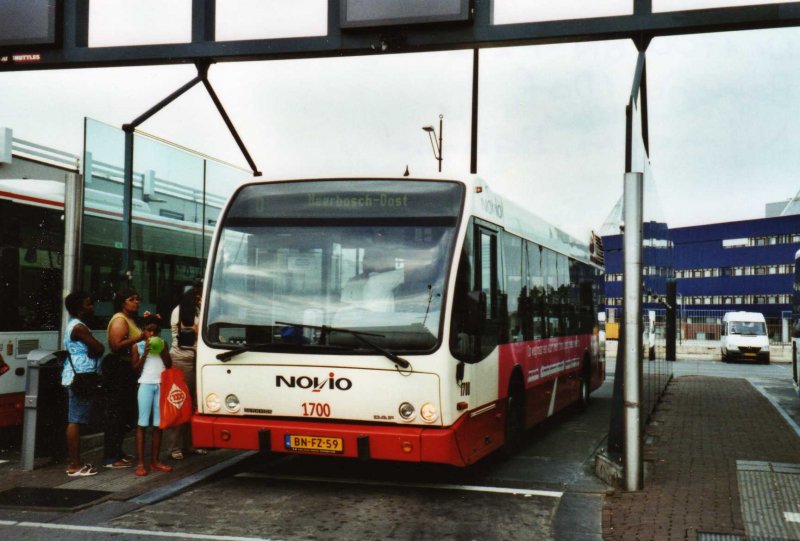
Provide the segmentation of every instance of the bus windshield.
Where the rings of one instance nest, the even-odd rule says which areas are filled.
[[[403,182],[384,180],[353,181],[330,180],[255,184],[243,188],[235,197],[221,227],[207,299],[206,338],[212,345],[271,346],[296,350],[323,347],[371,352],[352,332],[370,333],[369,340],[382,347],[400,351],[429,351],[438,345],[445,279],[452,255],[455,232],[463,198],[463,187],[457,183],[414,181]]]

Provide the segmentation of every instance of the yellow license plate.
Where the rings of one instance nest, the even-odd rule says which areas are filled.
[[[744,356],[747,357],[756,357],[756,354],[754,353],[744,353]]]
[[[285,445],[286,449],[294,450],[309,451],[325,453],[343,453],[343,441],[341,438],[298,435],[285,435]]]

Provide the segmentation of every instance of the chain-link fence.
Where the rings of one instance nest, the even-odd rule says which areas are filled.
[[[679,345],[685,342],[700,344],[719,341],[721,337],[723,316],[730,310],[684,309],[679,306],[676,312],[676,341]],[[654,340],[656,348],[664,347],[665,343],[666,312],[664,308],[652,310],[643,310],[643,328],[645,335],[645,345]],[[768,334],[771,344],[789,344],[791,340],[790,332],[791,312],[783,312],[780,317],[766,318]],[[607,308],[606,339],[614,340],[619,338],[619,323],[622,318],[621,309]],[[655,313],[651,323],[651,313]]]

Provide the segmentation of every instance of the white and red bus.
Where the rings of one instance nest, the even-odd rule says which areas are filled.
[[[249,449],[285,453],[316,453],[368,459],[470,465],[501,447],[512,450],[519,444],[523,431],[573,403],[588,403],[590,393],[604,382],[605,365],[598,355],[597,299],[601,268],[591,262],[589,248],[490,190],[482,180],[473,177],[466,181],[394,179],[336,179],[254,182],[241,186],[230,199],[218,224],[208,261],[197,363],[198,412],[192,419],[194,444],[199,447]]]

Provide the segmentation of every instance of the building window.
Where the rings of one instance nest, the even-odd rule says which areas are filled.
[[[726,239],[722,240],[722,244],[723,248],[728,248],[747,247],[749,244],[749,238],[738,238],[736,239]]]
[[[791,234],[786,234],[765,236],[744,238],[728,239],[722,239],[722,248],[737,248],[759,246],[777,245],[795,243],[800,243],[800,233],[795,233]]]

